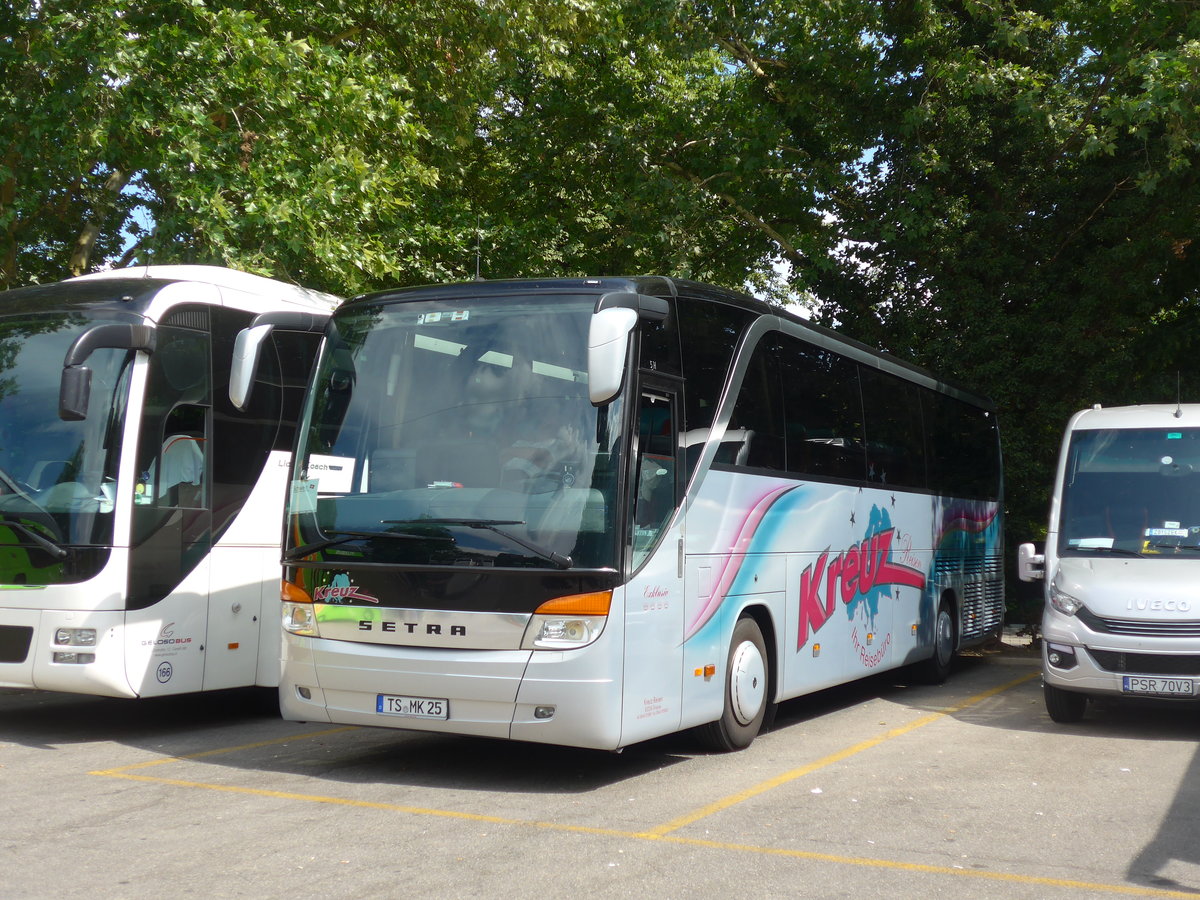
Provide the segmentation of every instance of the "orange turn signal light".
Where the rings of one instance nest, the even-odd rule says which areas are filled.
[[[535,614],[542,615],[555,615],[578,616],[588,615],[601,616],[608,616],[612,598],[612,590],[605,591],[571,595],[554,598],[543,603],[536,609]]]
[[[302,588],[295,584],[284,579],[281,584],[281,601],[283,602],[312,604],[313,600],[310,594]]]

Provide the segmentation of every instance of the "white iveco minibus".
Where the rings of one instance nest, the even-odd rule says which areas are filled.
[[[1109,695],[1194,698],[1200,678],[1200,427],[1200,404],[1088,409],[1077,413],[1068,424],[1058,465],[1044,555],[1028,543],[1019,547],[1019,575],[1025,582],[1044,578],[1046,599],[1043,620],[1043,677],[1046,708],[1056,722],[1075,722],[1083,716],[1089,695]]]

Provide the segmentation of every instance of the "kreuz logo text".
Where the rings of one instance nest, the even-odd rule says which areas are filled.
[[[887,585],[897,585],[924,588],[925,576],[921,571],[890,561],[890,548],[897,531],[893,528],[872,535],[832,559],[828,551],[821,554],[815,562],[804,570],[801,576],[797,650],[807,643],[810,633],[817,633],[834,613],[839,599],[847,607],[858,597],[864,597],[875,588]]]
[[[352,584],[340,584],[317,587],[314,592],[314,599],[318,602],[336,604],[346,600],[355,599],[377,604],[381,602],[376,597],[360,592],[357,586]]]

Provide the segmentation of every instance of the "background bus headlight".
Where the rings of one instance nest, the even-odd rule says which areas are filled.
[[[54,644],[62,646],[95,646],[97,633],[95,628],[58,628],[55,633]]]

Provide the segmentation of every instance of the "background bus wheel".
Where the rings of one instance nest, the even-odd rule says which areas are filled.
[[[1048,714],[1054,722],[1062,724],[1071,724],[1079,722],[1083,717],[1087,703],[1087,695],[1080,693],[1062,690],[1049,684],[1043,683],[1044,700]]]
[[[753,618],[745,617],[738,621],[734,629],[726,667],[724,711],[721,718],[700,728],[699,735],[704,744],[714,750],[725,752],[742,749],[750,745],[761,729],[771,703],[766,649],[760,628]]]
[[[939,605],[935,621],[934,634],[934,652],[930,658],[916,665],[921,680],[933,684],[942,684],[949,675],[957,648],[957,637],[955,623],[948,600],[943,599]]]

